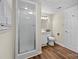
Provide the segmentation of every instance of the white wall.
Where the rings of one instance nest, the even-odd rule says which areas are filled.
[[[0,31],[0,59],[14,59],[14,45],[15,33],[15,29],[14,31],[13,25],[11,25],[12,27],[11,27],[6,31]],[[10,5],[11,10],[12,12],[12,0],[7,0],[9,5]],[[13,22],[12,18],[11,21]]]
[[[64,27],[64,18],[63,13],[59,13],[59,12],[53,15],[53,22],[52,20],[53,25],[52,27],[53,33],[53,37],[54,35],[57,40],[62,40],[64,36],[63,37]],[[57,35],[57,33],[60,33],[60,35]]]
[[[78,13],[77,9],[78,11],[77,6],[78,5],[74,6],[64,10],[63,12],[64,14],[64,23],[65,27],[64,28],[64,33],[63,31],[64,35],[64,39],[62,40],[59,38],[58,37],[56,42],[61,45],[73,51],[78,52],[78,37],[76,36],[78,36],[77,32],[78,34],[77,28],[78,30],[77,26],[78,27],[77,23],[78,25],[77,21],[78,23],[78,18],[76,17],[78,17],[77,13]],[[55,30],[58,30],[56,29],[61,30],[61,27],[59,25],[55,25],[55,21],[54,20],[53,26],[55,26]],[[61,20],[61,18],[59,18],[56,16],[58,19],[59,20]],[[60,21],[57,23],[60,24],[62,22]],[[55,32],[54,30],[53,32]],[[59,26],[59,27],[58,28],[58,26]]]

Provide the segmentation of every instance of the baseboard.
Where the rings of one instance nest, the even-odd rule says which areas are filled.
[[[47,44],[42,44],[41,48],[42,47],[47,46]]]
[[[55,43],[63,47],[64,47],[66,46],[56,41]]]
[[[26,58],[24,59],[28,59],[36,56],[42,54],[42,51],[38,51],[37,53],[36,51],[36,54]]]
[[[78,51],[73,50],[69,48],[63,44],[60,43],[56,41],[55,43],[59,45],[68,49],[76,53],[78,53]]]

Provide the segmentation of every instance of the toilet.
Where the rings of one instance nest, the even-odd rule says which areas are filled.
[[[48,39],[48,45],[53,46],[54,46],[55,42],[55,37],[49,36]]]
[[[54,46],[55,41],[55,37],[53,36],[51,36],[51,32],[43,32],[42,39],[42,46],[48,46],[46,45]]]
[[[54,46],[55,41],[55,37],[51,35],[51,32],[48,32],[46,33],[47,37],[47,44],[51,46]]]

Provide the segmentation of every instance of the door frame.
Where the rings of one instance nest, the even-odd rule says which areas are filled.
[[[17,12],[18,8],[18,1],[16,0],[16,4],[15,9],[16,7],[16,14],[15,12],[16,16],[16,34],[15,47],[15,59],[26,59],[37,55],[42,53],[41,50],[41,13],[40,0],[36,3],[36,50],[35,50],[21,54],[18,54],[18,44],[19,46],[18,41],[18,29],[19,25],[18,27],[19,22],[18,17],[18,10]],[[27,2],[33,3],[32,2],[24,0]]]

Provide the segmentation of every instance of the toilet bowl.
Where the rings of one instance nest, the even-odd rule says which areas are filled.
[[[55,38],[51,36],[51,32],[43,32],[42,37],[42,46],[46,46],[49,45],[54,46]]]
[[[48,39],[48,45],[53,46],[54,46],[55,41],[55,37],[49,36]]]

